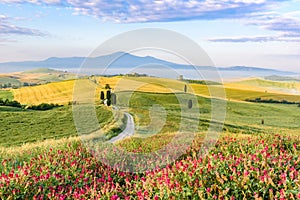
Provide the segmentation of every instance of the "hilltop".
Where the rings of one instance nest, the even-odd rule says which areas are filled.
[[[38,69],[34,69],[21,72],[17,72],[8,74],[4,74],[0,75],[0,88],[15,88],[13,89],[19,88],[25,86],[32,86],[44,84],[52,82],[56,82],[74,79],[78,76],[76,74],[70,73],[66,71],[62,71],[53,69],[45,68],[36,68]]]
[[[65,70],[65,72],[58,70],[46,68],[36,68],[38,69],[27,70],[22,72],[22,74],[32,74],[47,73],[67,73]]]
[[[225,85],[230,88],[241,89],[253,91],[260,91],[268,93],[290,94],[300,94],[300,82],[296,81],[291,81],[294,79],[289,79],[290,81],[277,81],[259,78],[252,78],[248,79],[245,79],[240,81],[232,82]]]

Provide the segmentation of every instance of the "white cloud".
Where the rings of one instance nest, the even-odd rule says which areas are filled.
[[[46,34],[36,29],[32,29],[23,27],[21,27],[14,25],[9,22],[9,18],[8,17],[4,15],[0,15],[0,35],[9,35],[13,34],[22,35],[39,36],[45,36]],[[9,40],[3,39],[0,40],[3,41],[7,41]]]
[[[79,0],[0,0],[0,3],[23,3],[42,4],[62,6],[70,7],[74,9],[75,13],[79,14],[95,16],[101,19],[117,22],[131,23],[134,22],[145,22],[168,21],[173,21],[195,19],[206,19],[229,18],[234,18],[238,16],[244,16],[250,13],[257,12],[258,10],[262,10],[267,6],[278,3],[274,0],[187,0],[189,1],[181,0],[156,0],[152,1],[142,0],[131,0],[127,1],[113,0],[89,0],[85,1]]]
[[[0,3],[28,3],[40,5],[51,5],[70,8],[74,10],[74,14],[81,15],[87,15],[96,17],[105,21],[112,21],[118,23],[157,22],[191,20],[206,20],[243,18],[247,24],[255,25],[265,29],[277,32],[274,36],[241,36],[238,38],[216,38],[210,39],[210,41],[223,41],[221,42],[230,41],[242,42],[249,41],[255,42],[270,41],[298,41],[298,35],[300,31],[300,19],[295,16],[300,13],[291,13],[284,15],[268,11],[269,8],[278,6],[285,2],[291,2],[291,0],[278,1],[276,0],[156,0],[152,1],[144,0],[131,0],[127,1],[113,0],[88,0],[84,1],[80,0],[0,0]],[[6,26],[1,29],[10,32],[29,33],[38,35],[40,33],[35,30],[28,30],[18,27],[15,29],[11,26]]]
[[[276,41],[285,42],[300,42],[300,36],[294,37],[288,37],[284,35],[277,35],[273,36],[271,35],[267,35],[265,36],[246,36],[232,37],[216,38],[212,38],[208,39],[208,41],[215,42],[230,42],[237,43],[256,42],[261,42],[259,43],[266,42],[272,42]]]
[[[300,42],[300,20],[297,16],[299,12],[286,13],[268,12],[261,12],[255,13],[250,14],[248,19],[244,20],[246,25],[254,25],[266,30],[274,32],[274,35],[259,36],[238,36],[234,37],[212,38],[208,39],[209,41],[216,42],[261,42],[279,41],[290,42]]]

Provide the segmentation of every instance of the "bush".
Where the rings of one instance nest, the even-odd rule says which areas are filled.
[[[17,101],[11,101],[7,99],[5,100],[0,99],[0,106],[8,106],[13,107],[22,108],[22,105]]]
[[[39,110],[43,111],[52,109],[56,107],[60,107],[61,105],[50,103],[52,104],[43,103],[42,104],[30,106],[26,108],[28,109],[35,110]]]
[[[299,104],[300,106],[300,103],[287,101],[288,100],[283,100],[279,101],[281,100],[266,99],[257,98],[255,99],[247,99],[245,100],[249,102],[262,103],[269,103],[284,104]]]

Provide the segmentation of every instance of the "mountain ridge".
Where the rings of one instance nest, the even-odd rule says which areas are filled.
[[[4,73],[24,71],[29,70],[40,68],[56,69],[60,70],[64,70],[80,68],[83,63],[85,67],[90,68],[104,67],[109,66],[117,68],[130,68],[136,66],[146,66],[161,65],[170,67],[176,69],[191,69],[195,66],[180,64],[160,59],[151,56],[147,56],[143,57],[134,55],[128,53],[120,52],[115,52],[115,53],[94,57],[80,57],[76,56],[72,57],[50,57],[44,60],[38,61],[30,61],[10,62],[6,62],[0,63],[0,73]],[[246,66],[217,67],[209,66],[198,66],[196,67],[202,70],[214,70],[216,69],[222,71],[234,71],[245,72],[247,71],[268,72],[272,75],[293,75],[297,74],[297,73],[272,69]],[[111,63],[112,59],[115,62]]]

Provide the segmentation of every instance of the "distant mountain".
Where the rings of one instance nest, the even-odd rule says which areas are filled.
[[[240,66],[232,66],[234,67],[220,68],[221,67],[217,68],[222,71],[238,71],[251,72],[255,71],[260,72],[258,71],[263,72],[268,72],[276,74],[280,73],[279,74],[289,75],[293,75],[296,73],[285,71],[276,70],[272,69],[260,68],[256,67]]]
[[[174,69],[178,69],[184,74],[185,70],[194,69],[194,67],[190,65],[185,65],[171,62],[155,58],[150,56],[142,57],[133,55],[128,53],[121,52],[117,52],[112,54],[89,58],[81,57],[72,57],[60,58],[54,57],[41,61],[10,62],[0,63],[0,73],[4,73],[22,71],[37,69],[42,68],[46,68],[71,71],[76,71],[83,63],[85,69],[91,69],[87,72],[90,74],[96,73],[95,70],[109,66],[113,68],[121,69],[117,72],[123,73],[122,69],[128,69],[133,68],[138,66],[153,67],[162,70],[161,66],[166,66]],[[277,75],[279,76],[292,75],[295,73],[268,69],[252,67],[240,66],[233,66],[235,67],[221,68],[222,67],[216,68],[220,71],[221,75],[226,74],[224,75],[235,73],[237,77],[241,76],[266,76]],[[210,66],[199,66],[198,69],[205,71],[211,71],[217,69]]]

